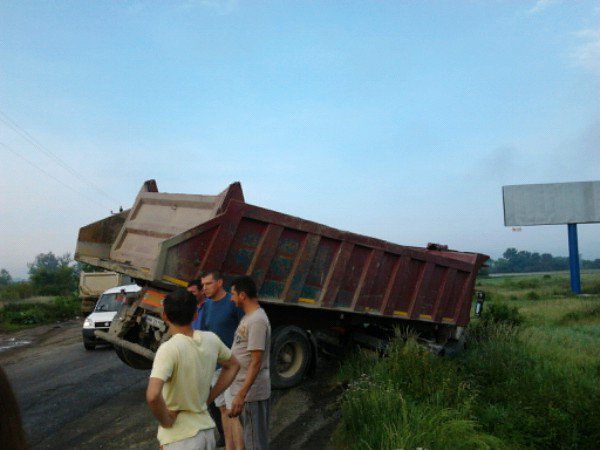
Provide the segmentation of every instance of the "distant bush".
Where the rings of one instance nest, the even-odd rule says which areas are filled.
[[[587,293],[592,294],[600,294],[600,282],[596,282],[593,284],[588,288],[586,288],[583,290]]]
[[[554,256],[547,253],[540,254],[536,252],[520,251],[515,248],[509,248],[503,253],[503,257],[491,262],[491,273],[517,273],[540,272],[567,270],[569,267],[569,257]],[[582,269],[600,269],[600,259],[590,260],[580,259]]]
[[[6,329],[11,329],[44,324],[71,319],[78,315],[80,308],[80,300],[74,297],[58,297],[47,303],[20,303],[18,302],[6,304],[0,311],[0,325]]]
[[[539,288],[541,284],[540,280],[536,278],[526,278],[524,279],[520,279],[515,282],[516,287],[520,288],[521,289],[532,289]]]
[[[33,287],[30,282],[26,281],[19,282],[15,282],[7,285],[0,286],[0,300],[16,300],[28,298],[32,296],[34,292]]]
[[[536,292],[534,291],[530,291],[526,293],[525,298],[529,300],[538,300],[540,299],[540,295]]]
[[[31,284],[33,285],[35,293],[42,295],[69,295],[76,291],[79,277],[78,266],[73,264],[70,254],[59,256],[54,255],[52,251],[48,253],[42,253],[37,255],[34,262],[28,264]]]
[[[521,325],[524,320],[517,307],[511,306],[505,303],[493,303],[485,306],[480,320],[485,324],[495,323],[496,324],[500,323],[515,326]]]
[[[600,304],[595,304],[584,307],[586,308],[573,311],[567,313],[560,319],[559,323],[563,324],[588,320],[600,317]]]

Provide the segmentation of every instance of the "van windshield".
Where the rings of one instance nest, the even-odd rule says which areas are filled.
[[[96,305],[95,311],[118,311],[124,303],[125,297],[122,293],[114,293],[112,294],[103,294],[99,299]]]

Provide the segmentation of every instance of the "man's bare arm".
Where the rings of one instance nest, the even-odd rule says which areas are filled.
[[[259,372],[264,354],[264,350],[251,350],[251,360],[249,364],[246,379],[238,394],[236,396],[233,401],[231,415],[236,416],[240,414],[242,410],[246,395],[254,382]]]
[[[158,378],[150,377],[146,394],[146,400],[151,411],[155,417],[164,428],[171,428],[178,414],[178,411],[170,411],[167,407],[162,394],[162,388],[164,384],[164,381]]]
[[[240,364],[233,355],[229,360],[223,361],[219,361],[222,367],[220,375],[211,391],[207,400],[207,405],[213,402],[215,398],[231,385],[240,368]]]

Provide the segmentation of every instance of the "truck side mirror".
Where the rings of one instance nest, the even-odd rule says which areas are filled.
[[[485,299],[485,292],[480,291],[476,291],[476,297],[475,316],[480,317],[483,310],[483,306]]]
[[[483,312],[483,302],[485,302],[485,292],[479,291],[478,290],[475,294],[477,297],[477,303],[475,303],[475,314],[477,317],[481,317],[481,313]]]

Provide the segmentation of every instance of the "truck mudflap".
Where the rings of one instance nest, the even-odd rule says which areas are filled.
[[[151,361],[153,361],[155,357],[155,353],[148,349],[142,346],[117,337],[107,332],[96,330],[95,332],[95,336],[100,339],[104,340],[114,345],[125,349],[135,353],[146,358]]]

